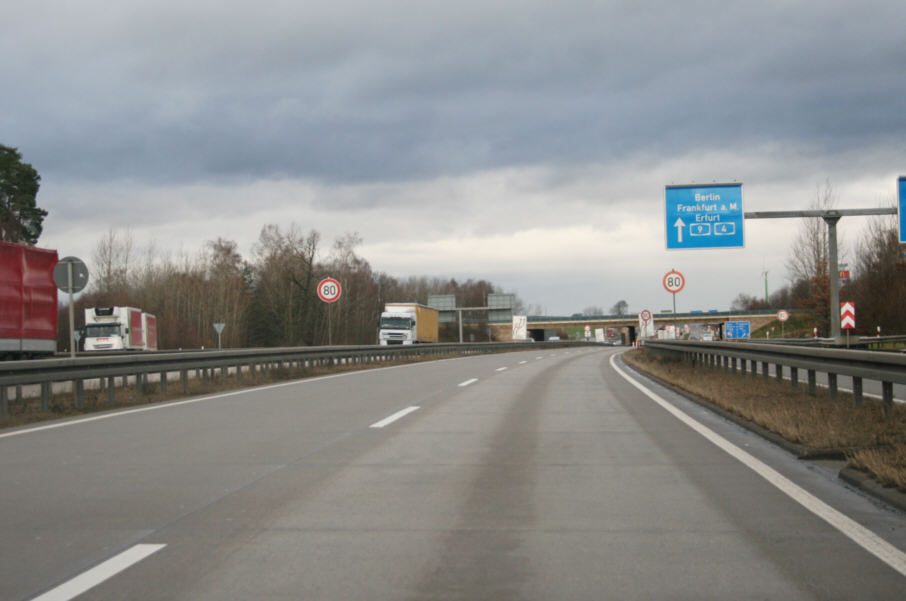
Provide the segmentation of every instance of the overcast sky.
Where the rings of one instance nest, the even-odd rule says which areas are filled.
[[[17,148],[43,177],[37,204],[50,212],[39,245],[87,260],[104,232],[130,230],[137,245],[193,254],[217,236],[236,241],[247,258],[263,225],[276,223],[321,231],[327,249],[334,238],[354,230],[365,240],[359,252],[375,269],[399,277],[411,275],[488,279],[551,315],[571,314],[593,304],[606,309],[623,298],[633,311],[672,307],[660,280],[673,267],[685,273],[687,286],[677,297],[677,310],[726,309],[739,293],[762,295],[766,270],[771,291],[787,283],[785,264],[797,224],[792,220],[747,221],[744,250],[665,251],[664,185],[742,181],[745,211],[806,208],[829,181],[840,208],[887,206],[896,200],[896,177],[906,172],[906,1],[717,2],[430,0],[95,1],[16,0],[4,6],[0,20],[0,143]],[[855,243],[866,218],[847,218],[841,224],[846,242]]]

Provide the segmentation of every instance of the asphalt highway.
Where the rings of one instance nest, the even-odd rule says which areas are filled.
[[[902,599],[906,585],[906,516],[844,486],[828,468],[795,460],[785,452],[629,370],[618,358],[621,348],[547,349],[540,345],[521,352],[440,361],[328,376],[0,432],[0,599],[288,600],[611,599],[619,600],[746,599]]]

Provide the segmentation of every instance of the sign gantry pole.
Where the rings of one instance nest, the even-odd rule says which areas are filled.
[[[838,271],[837,224],[842,217],[851,216],[897,215],[897,208],[877,208],[875,209],[811,210],[799,211],[747,212],[744,219],[785,218],[822,218],[828,226],[828,274],[830,293],[830,336],[836,341],[841,341],[839,290]]]

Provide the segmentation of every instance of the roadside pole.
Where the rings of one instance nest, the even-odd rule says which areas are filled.
[[[840,312],[838,270],[837,224],[842,217],[851,216],[897,215],[898,210],[894,208],[879,208],[875,209],[812,210],[798,211],[748,212],[744,214],[745,219],[784,218],[822,218],[828,226],[828,268],[830,300],[829,314],[830,332],[831,337],[838,343],[842,343],[840,323],[841,319]]]

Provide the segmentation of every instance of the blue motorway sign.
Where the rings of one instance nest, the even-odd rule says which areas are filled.
[[[906,212],[902,203],[906,202],[906,177],[902,176],[898,180],[898,202],[899,212],[898,216],[899,222],[899,242],[902,244],[906,244]]]
[[[667,249],[736,248],[744,248],[744,218],[742,204],[742,184],[716,184],[710,185],[666,186],[666,233]]]
[[[750,339],[750,321],[729,321],[724,323],[724,337],[726,340],[745,339]]]

